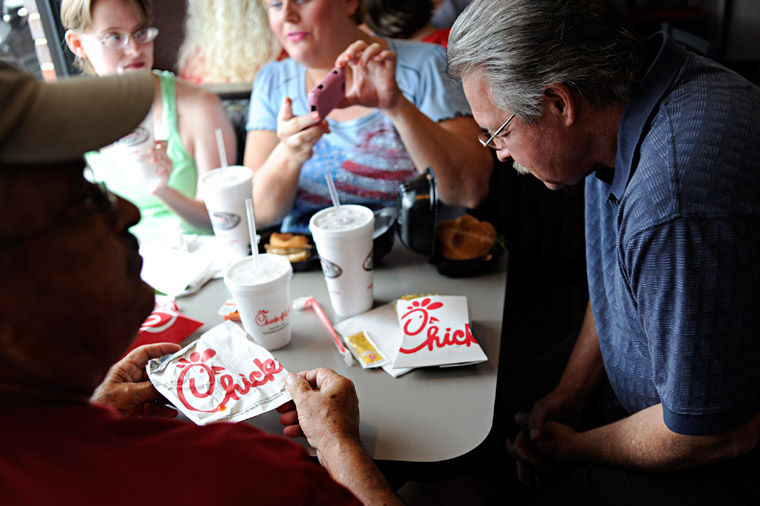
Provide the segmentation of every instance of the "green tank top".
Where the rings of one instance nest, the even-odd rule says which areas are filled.
[[[91,152],[86,155],[86,159],[95,179],[106,183],[110,191],[133,203],[141,211],[141,221],[130,230],[141,240],[152,240],[176,229],[177,222],[186,233],[209,234],[208,230],[194,227],[180,218],[159,199],[147,192],[146,188],[130,177],[128,172],[113,164],[106,155],[100,152]],[[153,71],[159,77],[164,114],[164,120],[167,130],[167,154],[173,165],[173,170],[168,183],[170,187],[190,198],[195,198],[197,189],[198,173],[194,158],[187,152],[182,143],[177,126],[176,91],[176,77],[169,71]],[[163,136],[159,134],[158,141]]]

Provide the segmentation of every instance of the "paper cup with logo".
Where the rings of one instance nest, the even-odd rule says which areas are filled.
[[[283,255],[259,254],[258,259],[247,257],[234,263],[225,270],[224,281],[236,303],[244,329],[259,344],[270,351],[286,346],[291,340],[290,309],[290,283],[292,276],[292,268],[290,263]]]
[[[136,177],[143,185],[148,186],[158,184],[159,178],[155,164],[150,161],[149,150],[154,147],[154,137],[152,115],[152,110],[141,123],[129,134],[123,137],[116,142],[110,153],[114,156],[118,156],[122,166],[125,170],[132,171],[136,171]]]
[[[251,254],[250,241],[245,203],[246,199],[252,198],[252,170],[244,166],[233,165],[212,170],[202,177],[200,184],[202,196],[209,214],[214,233],[224,245],[231,259],[238,259]]]
[[[372,277],[373,265],[372,255],[373,245],[374,213],[369,208],[357,205],[340,205],[340,214],[332,207],[320,211],[313,215],[309,225],[320,259],[332,306],[338,316],[351,316],[365,311],[371,308],[373,303]]]

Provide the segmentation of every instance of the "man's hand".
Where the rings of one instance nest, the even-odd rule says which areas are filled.
[[[159,343],[137,347],[110,368],[104,380],[96,389],[90,399],[91,403],[110,407],[126,417],[134,414],[155,416],[172,417],[177,416],[177,411],[154,402],[164,399],[148,380],[145,368],[148,361],[179,350],[181,346],[171,343]]]
[[[287,387],[293,399],[293,403],[288,403],[277,409],[281,413],[280,422],[285,426],[283,432],[286,436],[293,437],[305,436],[311,446],[315,448],[322,464],[329,467],[323,460],[324,453],[337,446],[346,443],[359,445],[359,418],[358,401],[353,383],[346,378],[326,368],[288,374],[286,381]]]
[[[520,429],[515,439],[507,441],[507,449],[516,461],[518,477],[524,485],[533,486],[538,484],[538,473],[553,467],[565,457],[567,439],[575,433],[570,426],[558,422],[574,424],[580,420],[583,403],[576,396],[557,388],[535,403],[529,414],[517,413],[514,418]]]
[[[532,437],[528,415],[524,413],[519,413],[514,417],[520,428],[515,440],[507,440],[507,451],[515,458],[518,477],[525,486],[535,486],[540,484],[540,472],[549,470],[570,457],[572,438],[576,433],[573,429],[562,423],[549,421],[544,424],[541,436]]]

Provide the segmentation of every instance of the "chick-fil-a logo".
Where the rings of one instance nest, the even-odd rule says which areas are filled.
[[[411,308],[401,317],[404,334],[411,337],[418,335],[427,329],[426,339],[415,347],[409,349],[401,347],[398,352],[409,354],[413,354],[426,347],[431,351],[435,348],[442,348],[448,346],[468,346],[478,343],[470,331],[469,324],[463,325],[465,330],[446,328],[442,336],[440,336],[441,329],[436,324],[440,320],[428,312],[443,308],[444,304],[440,302],[433,302],[428,298],[424,299],[412,301]]]
[[[222,374],[224,367],[210,365],[205,362],[216,354],[214,350],[209,348],[201,353],[197,352],[190,353],[189,360],[183,358],[179,359],[177,366],[182,370],[177,381],[177,396],[186,408],[193,411],[209,413],[225,411],[230,400],[238,400],[252,389],[263,385],[274,380],[276,374],[284,370],[283,366],[273,359],[267,359],[263,362],[257,358],[253,360],[258,370],[254,370],[247,375],[240,374],[240,384],[236,384],[232,374]],[[217,381],[226,394],[220,403],[205,409],[195,406],[192,401],[203,400],[212,395],[217,386]],[[209,384],[206,390],[199,389],[195,379],[205,378]],[[194,377],[186,378],[191,370],[195,371]],[[186,396],[185,381],[190,398]]]
[[[290,312],[289,308],[284,311],[278,315],[270,317],[268,310],[260,310],[255,317],[255,321],[258,326],[268,326],[276,323],[283,322],[288,316]]]
[[[168,329],[175,323],[178,318],[178,313],[164,310],[165,311],[155,309],[143,323],[139,330],[143,332],[160,333]]]

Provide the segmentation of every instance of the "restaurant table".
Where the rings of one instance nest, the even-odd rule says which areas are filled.
[[[406,294],[462,295],[467,297],[472,333],[488,357],[487,361],[474,365],[444,368],[436,367],[419,368],[395,379],[381,369],[363,369],[360,365],[346,366],[331,337],[312,309],[290,311],[293,336],[290,344],[271,353],[290,372],[326,366],[354,381],[359,400],[361,441],[371,457],[377,460],[416,462],[438,462],[461,456],[477,447],[489,433],[492,424],[497,377],[506,276],[506,255],[501,258],[494,272],[474,277],[452,278],[441,275],[425,257],[407,249],[397,241],[390,253],[376,262],[373,281],[375,307],[388,303]],[[191,338],[197,337],[223,320],[217,311],[230,296],[222,280],[216,278],[195,294],[177,299],[177,304],[182,312],[205,323]],[[291,298],[313,295],[335,325],[341,320],[332,311],[322,271],[318,269],[294,273],[291,288]],[[268,432],[282,433],[278,412],[271,411],[246,421]]]

